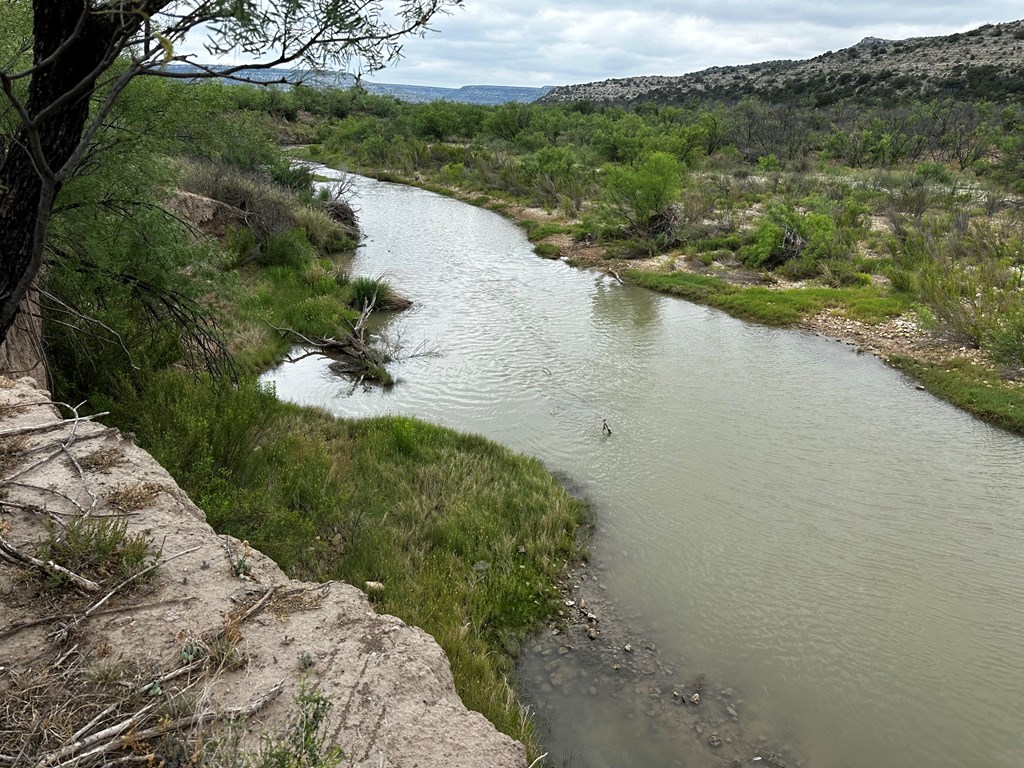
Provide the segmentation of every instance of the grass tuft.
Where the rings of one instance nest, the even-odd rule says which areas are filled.
[[[1024,434],[1024,386],[1019,382],[1002,380],[996,372],[963,359],[959,359],[939,364],[924,362],[901,356],[891,356],[889,362],[894,366],[920,382],[931,393],[987,422],[1019,434]]]

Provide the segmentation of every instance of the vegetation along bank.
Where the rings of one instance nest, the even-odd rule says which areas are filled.
[[[922,387],[987,421],[1024,433],[1024,292],[1024,222],[1022,218],[1021,149],[1024,145],[1024,105],[1014,102],[932,100],[816,106],[746,97],[734,103],[694,100],[678,105],[639,101],[626,106],[584,102],[487,107],[440,102],[412,105],[355,91],[328,93],[299,88],[289,92],[234,91],[237,107],[273,115],[285,140],[303,144],[302,156],[387,179],[417,184],[508,215],[524,226],[539,255],[606,270],[621,279],[711,305],[750,321],[812,329],[875,353],[919,381]]]

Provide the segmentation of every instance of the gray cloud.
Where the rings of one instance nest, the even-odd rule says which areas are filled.
[[[757,3],[734,0],[671,2],[657,0],[633,6],[602,0],[551,3],[534,0],[466,0],[466,6],[436,20],[434,33],[405,43],[403,61],[374,76],[375,80],[453,86],[469,84],[550,85],[650,74],[680,74],[718,65],[740,64],[775,59],[801,59],[849,46],[868,35],[889,38],[948,34],[985,24],[1010,21],[1024,17],[1024,9],[1016,2],[935,3],[910,0],[903,2],[815,2],[811,0],[766,0]]]
[[[818,0],[682,0],[656,0],[630,5],[610,0],[566,0],[556,3],[539,0],[465,0],[465,7],[434,19],[435,32],[405,41],[403,59],[371,78],[378,81],[457,87],[470,84],[526,85],[557,85],[640,75],[677,75],[706,68],[779,59],[804,59],[852,45],[867,35],[893,39],[946,34],[1024,17],[1024,10],[1016,0],[941,1],[905,0],[901,2]],[[179,47],[179,51],[197,53],[199,62],[210,60],[202,51],[201,36],[195,35]]]

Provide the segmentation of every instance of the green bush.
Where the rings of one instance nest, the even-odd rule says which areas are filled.
[[[621,228],[627,236],[662,245],[671,244],[677,235],[677,224],[673,209],[679,198],[682,190],[682,166],[676,158],[666,153],[660,152],[646,156],[640,163],[629,166],[605,166],[605,190],[608,212],[612,222]]]
[[[257,250],[254,257],[255,263],[261,266],[270,267],[282,266],[294,269],[303,267],[311,262],[316,256],[315,250],[308,240],[305,231],[300,229],[293,230],[270,234],[265,242]]]
[[[1020,369],[1024,367],[1024,306],[1019,306],[999,317],[985,332],[982,339],[982,344],[990,353],[993,359],[1005,365]]]

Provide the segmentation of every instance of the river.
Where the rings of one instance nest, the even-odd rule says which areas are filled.
[[[269,373],[283,399],[322,406],[344,417],[403,413],[482,435],[539,458],[578,483],[597,511],[594,547],[603,589],[682,680],[703,672],[710,688],[730,690],[744,739],[785,747],[787,761],[808,766],[1020,766],[1024,758],[1024,443],[929,396],[877,360],[815,334],[751,325],[705,307],[621,284],[603,275],[538,258],[520,229],[493,213],[417,189],[357,178],[354,200],[366,238],[349,267],[353,274],[384,275],[416,305],[385,324],[410,350],[423,341],[438,353],[394,365],[399,384],[390,390],[354,388],[313,357]],[[565,690],[553,706],[531,682],[544,660],[527,654],[524,664],[538,709],[550,711],[548,742],[556,759],[581,767],[719,765],[719,755],[691,732],[653,735],[627,712],[630,694]]]

